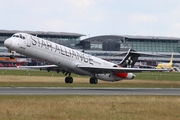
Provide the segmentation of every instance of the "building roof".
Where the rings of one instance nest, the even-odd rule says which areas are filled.
[[[78,37],[85,36],[85,35],[77,33],[62,32],[56,32],[46,31],[48,32],[40,31],[26,31],[12,30],[0,30],[0,34],[10,34],[11,35],[15,33],[22,32],[35,35],[40,35],[47,36],[45,35],[59,36],[74,36]]]
[[[100,35],[102,36],[97,36],[84,39],[85,41],[98,40],[103,41],[107,41],[107,38],[109,40],[113,39],[112,40],[114,39],[119,40],[119,39],[123,40],[127,39],[131,39],[146,40],[180,40],[180,38],[175,37],[171,37],[157,36],[142,36],[128,35]]]
[[[131,35],[124,35],[124,37],[131,39],[149,39],[153,40],[151,39],[158,40],[180,40],[180,38],[175,37],[171,37],[159,36],[137,36],[133,35],[135,36]]]

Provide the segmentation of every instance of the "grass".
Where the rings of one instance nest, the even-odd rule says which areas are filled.
[[[97,85],[93,85],[89,84],[89,77],[85,76],[80,76],[73,74],[72,75],[74,79],[74,83],[72,84],[65,84],[64,81],[65,76],[61,73],[43,71],[35,70],[0,70],[0,87],[116,87],[127,88],[125,87],[134,88],[136,87],[141,88],[180,88],[180,74],[174,72],[170,73],[166,72],[152,72],[136,73],[136,78],[133,80],[126,80],[115,82],[110,82],[100,81],[99,79],[99,83]]]
[[[7,70],[0,70],[0,74],[3,75],[11,75],[26,76],[56,76],[54,77],[65,76],[61,73],[51,72],[36,70],[31,69],[27,70],[11,70],[5,69]],[[73,75],[74,77],[74,74]]]
[[[115,82],[111,82],[99,81],[99,83],[95,85],[89,84],[89,78],[75,77],[74,78],[74,83],[72,84],[68,84],[64,83],[64,77],[59,77],[45,76],[47,77],[39,76],[18,76],[9,75],[5,76],[1,76],[0,83],[0,87],[116,87],[127,88],[125,87],[134,88],[180,88],[180,81],[171,81],[147,80],[127,80]]]
[[[5,120],[27,120],[25,119],[32,120],[60,120],[58,119],[65,120],[94,120],[98,119],[109,120],[145,120],[143,119],[150,120],[180,120],[180,113],[179,115],[180,108],[180,96],[0,96],[0,119]]]
[[[136,79],[143,80],[149,80],[164,81],[180,81],[180,73],[178,72],[144,72],[142,73],[136,73]]]

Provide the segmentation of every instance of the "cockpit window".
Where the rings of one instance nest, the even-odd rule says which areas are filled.
[[[13,35],[12,37],[18,37],[19,38],[21,36],[17,35]]]
[[[25,39],[24,35],[23,37],[22,34],[18,35],[16,34],[11,37],[13,37],[22,38],[20,39]]]
[[[22,36],[23,39],[26,39],[24,38],[26,37]]]

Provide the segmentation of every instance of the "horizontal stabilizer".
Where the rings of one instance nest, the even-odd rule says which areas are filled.
[[[156,72],[167,71],[169,70],[161,69],[151,69],[137,68],[125,68],[113,67],[109,67],[103,66],[105,67],[101,66],[90,66],[78,65],[77,67],[82,69],[83,70],[88,71],[92,73],[100,73],[98,74],[107,73],[111,73],[126,72],[140,72],[147,71]]]

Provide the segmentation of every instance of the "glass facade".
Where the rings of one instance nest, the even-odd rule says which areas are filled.
[[[150,52],[180,52],[180,40],[146,40],[130,39],[126,39],[126,42],[130,44],[131,44],[132,49],[137,50],[135,51]]]
[[[99,36],[85,39],[80,42],[80,45],[82,49],[88,50],[92,50],[107,51],[120,51],[120,43],[122,40],[122,38],[118,36],[119,37],[111,35],[110,36],[104,35],[106,36]]]
[[[108,35],[103,35],[105,36],[100,36],[88,38],[82,41],[88,41],[91,47],[90,46],[90,50],[94,50],[96,47],[96,50],[100,50],[105,51],[109,50],[110,51],[126,51],[130,48],[140,52],[180,52],[180,38],[166,37],[158,37],[140,36],[126,36]],[[103,42],[104,43],[108,43],[107,45],[103,45]],[[111,50],[107,49],[104,48],[111,48]],[[109,44],[112,43],[114,44]],[[102,45],[100,45],[101,43]],[[83,44],[82,45],[83,47]],[[117,45],[114,45],[115,44]]]

